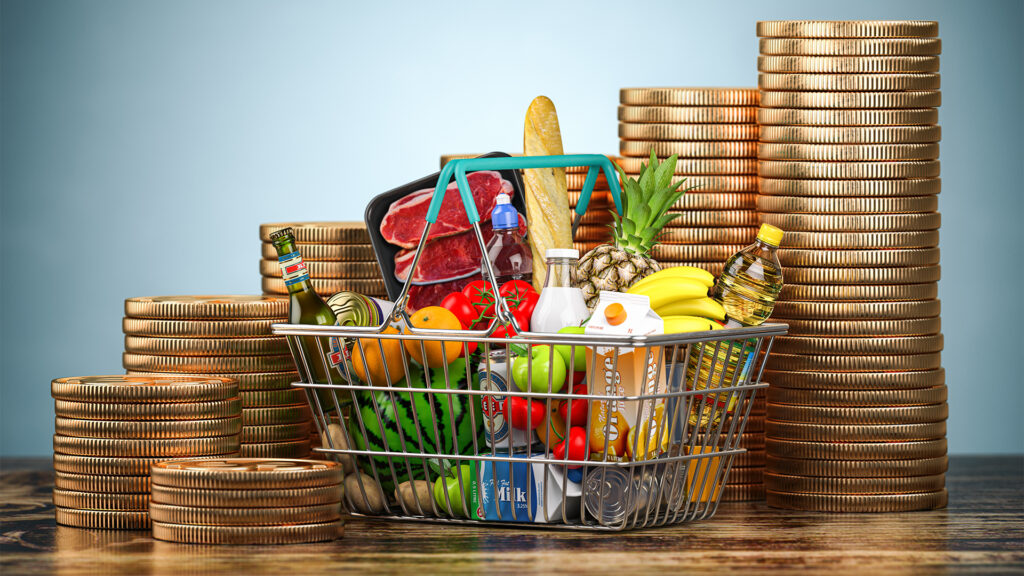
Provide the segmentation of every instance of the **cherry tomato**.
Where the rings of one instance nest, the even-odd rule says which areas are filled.
[[[583,461],[587,459],[587,451],[588,445],[586,432],[584,428],[577,426],[573,426],[569,431],[567,440],[556,445],[552,452],[554,459],[566,459],[566,450],[568,450],[568,460]],[[577,468],[581,465],[570,465],[569,468]]]
[[[514,428],[522,430],[531,430],[541,425],[544,420],[546,401],[536,399],[529,401],[525,398],[512,396],[507,398],[507,403],[506,414],[508,415],[510,424]]]
[[[471,304],[477,313],[476,317],[480,318],[485,317],[493,317],[495,300],[490,283],[483,280],[472,281],[461,291],[469,300]]]
[[[587,421],[589,410],[589,403],[585,398],[571,399],[571,420],[570,424],[573,426],[585,426]],[[568,410],[570,402],[563,400],[559,400],[557,406],[558,414],[564,422],[568,420]],[[589,392],[586,384],[578,384],[573,387],[572,394],[583,396]]]
[[[461,292],[454,292],[449,294],[441,301],[440,306],[449,310],[459,319],[463,326],[463,329],[471,329],[477,319],[478,314],[467,296]]]

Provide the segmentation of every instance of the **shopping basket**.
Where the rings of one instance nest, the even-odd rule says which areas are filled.
[[[316,450],[359,469],[347,485],[346,504],[352,514],[394,519],[581,529],[616,530],[660,526],[713,516],[735,457],[746,451],[738,446],[757,390],[767,386],[759,381],[774,337],[786,333],[786,325],[775,324],[692,333],[643,336],[578,335],[523,332],[501,297],[495,304],[496,321],[484,330],[387,329],[390,323],[411,326],[405,308],[412,276],[411,272],[390,317],[379,327],[275,324],[272,332],[287,337],[312,413],[324,445]],[[621,209],[618,180],[608,157],[598,155],[454,159],[441,170],[413,266],[414,270],[453,175],[482,253],[487,252],[466,175],[470,171],[589,166],[575,221],[583,214],[600,170],[604,171],[616,206]],[[532,378],[534,360],[525,349],[548,344],[549,362],[557,345],[570,346],[568,385],[553,392],[551,373],[538,387]],[[538,427],[543,442],[515,444],[506,424],[511,398],[525,399],[528,415],[535,403],[542,403],[548,422]],[[339,361],[339,350],[382,358],[391,370],[381,371],[386,385],[369,386],[359,379],[351,362]],[[572,459],[572,448],[555,449],[575,411],[585,410],[586,453],[582,459]],[[605,383],[620,376],[619,363],[644,367],[639,393],[623,395]],[[461,348],[462,361],[431,367],[427,347],[441,343]],[[586,376],[590,393],[585,396],[571,394],[575,356],[582,350],[587,361]],[[512,384],[510,355],[524,354],[529,382],[525,393]],[[511,339],[492,337],[499,325],[510,325],[520,335]],[[489,262],[484,260],[494,293],[500,292]],[[509,384],[495,389],[494,376]],[[632,419],[607,415],[636,414]]]

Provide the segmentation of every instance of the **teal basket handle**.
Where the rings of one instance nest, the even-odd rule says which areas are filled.
[[[574,210],[581,217],[585,212],[600,171],[604,171],[617,211],[622,213],[620,187],[616,172],[609,157],[598,154],[571,155],[504,157],[457,159],[447,163],[441,171],[426,217],[427,222],[433,224],[437,218],[449,183],[454,175],[463,204],[471,224],[478,223],[480,219],[466,176],[467,172],[487,170],[530,169],[568,167],[589,167],[579,202]]]

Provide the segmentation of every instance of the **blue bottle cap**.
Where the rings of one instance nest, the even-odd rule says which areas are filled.
[[[515,207],[510,204],[510,196],[506,194],[499,194],[497,197],[497,204],[492,213],[491,217],[492,225],[495,230],[504,229],[518,228],[519,224],[519,214]]]

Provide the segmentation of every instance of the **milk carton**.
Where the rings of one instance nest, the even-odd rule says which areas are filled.
[[[527,460],[527,455],[502,453],[501,456],[510,456],[513,461],[475,462],[471,465],[474,479],[479,477],[479,485],[474,481],[470,488],[471,518],[482,520],[510,522],[562,523],[563,502],[562,491],[565,490],[565,513],[570,521],[579,521],[582,491],[580,474],[561,465],[549,464],[545,475],[545,463],[530,460],[545,458],[544,454],[534,454]]]

